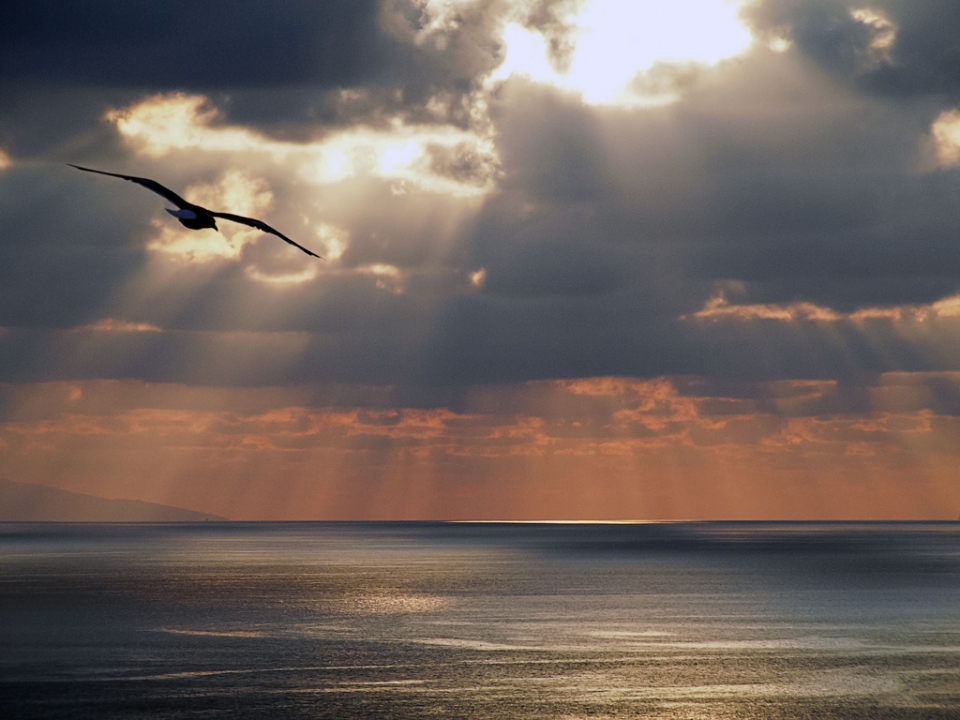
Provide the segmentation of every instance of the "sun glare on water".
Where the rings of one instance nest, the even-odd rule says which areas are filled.
[[[496,81],[517,74],[580,93],[590,104],[658,104],[675,99],[671,93],[645,94],[630,89],[632,81],[658,63],[711,65],[743,52],[751,43],[751,35],[738,18],[740,3],[735,0],[671,0],[664,2],[637,0],[588,0],[565,19],[570,29],[571,56],[551,62],[547,42],[542,34],[513,22],[505,28],[503,40],[507,48],[505,60],[491,78]]]

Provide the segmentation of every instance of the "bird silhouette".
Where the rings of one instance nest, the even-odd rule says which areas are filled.
[[[192,230],[209,229],[219,230],[214,219],[219,218],[246,225],[278,237],[312,257],[323,258],[284,235],[261,220],[223,212],[216,212],[187,201],[159,183],[151,179],[97,170],[68,163],[69,166],[84,171],[123,179],[140,185],[152,191],[177,206],[176,210],[165,208],[167,212],[177,218],[181,224]]]

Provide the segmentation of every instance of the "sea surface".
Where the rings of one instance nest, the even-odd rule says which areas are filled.
[[[657,524],[201,523],[197,524],[0,524],[0,717],[7,718],[827,718],[960,718],[960,523],[699,523]]]

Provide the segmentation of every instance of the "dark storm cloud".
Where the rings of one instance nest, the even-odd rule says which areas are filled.
[[[144,249],[130,242],[130,238],[144,233],[150,215],[144,211],[143,197],[119,196],[106,203],[97,189],[75,181],[67,168],[51,172],[41,168],[15,167],[0,173],[0,327],[43,328],[63,328],[85,323],[95,319],[126,279],[145,262]]]
[[[145,95],[141,90],[114,88],[113,89],[39,85],[26,81],[7,81],[5,75],[0,72],[0,147],[15,159],[24,160],[68,157],[81,149],[95,156],[119,162],[127,154],[120,146],[115,129],[104,122],[103,117],[108,109],[133,104]]]
[[[500,18],[484,0],[463,6],[452,24],[427,32],[423,28],[431,19],[419,3],[406,0],[357,0],[353,2],[300,2],[281,9],[254,2],[221,3],[181,1],[128,4],[111,0],[98,0],[80,5],[53,0],[18,2],[5,10],[0,35],[0,144],[21,158],[50,149],[63,136],[66,124],[52,120],[70,112],[73,131],[86,119],[91,132],[107,109],[128,104],[151,93],[170,91],[204,92],[218,101],[224,120],[259,127],[277,137],[305,140],[321,127],[360,121],[372,125],[399,114],[425,123],[437,120],[423,105],[439,91],[449,95],[451,110],[443,120],[463,126],[469,122],[469,110],[458,100],[475,88],[475,80],[498,64],[503,49],[493,35]]]
[[[663,312],[686,313],[704,302],[714,280],[735,279],[748,283],[747,302],[811,301],[845,310],[872,304],[927,303],[956,290],[960,259],[955,250],[956,227],[960,227],[960,177],[955,171],[917,172],[922,148],[936,114],[925,104],[898,106],[839,90],[789,54],[759,54],[715,71],[674,106],[634,112],[591,108],[551,90],[512,81],[504,87],[495,115],[507,197],[488,203],[473,244],[475,262],[488,268],[488,293],[565,294],[608,291],[630,282],[656,285],[656,297],[667,301]],[[658,281],[671,276],[668,288]]]
[[[863,88],[891,95],[907,97],[931,93],[942,94],[954,100],[960,95],[960,49],[955,41],[960,27],[960,6],[952,0],[872,0],[868,2],[857,0],[762,0],[751,5],[745,14],[760,30],[792,39],[803,52],[837,75],[855,81]],[[850,12],[866,10],[878,11],[891,22],[896,33],[894,41],[884,53],[871,48],[884,28],[853,17]]]
[[[501,90],[493,105],[492,116],[498,131],[498,146],[506,171],[503,185],[508,189],[560,203],[597,200],[609,192],[605,168],[610,160],[602,135],[602,127],[596,111],[585,106],[579,98],[560,94],[555,90],[522,80],[512,80]]]
[[[99,185],[69,169],[16,166],[0,173],[0,326],[14,329],[0,337],[3,380],[130,377],[212,385],[330,382],[395,384],[408,405],[461,396],[437,389],[467,384],[581,376],[691,374],[733,379],[848,378],[891,371],[956,369],[960,350],[945,324],[942,338],[879,323],[867,329],[850,322],[690,320],[723,287],[731,304],[807,302],[845,313],[867,306],[930,304],[960,288],[960,172],[920,167],[931,124],[945,107],[946,79],[939,70],[948,34],[933,23],[959,27],[947,5],[872,4],[898,27],[888,59],[869,55],[878,29],[850,16],[850,4],[769,0],[750,9],[753,25],[794,39],[794,48],[779,55],[761,48],[718,67],[657,75],[681,92],[679,102],[656,108],[596,107],[558,89],[514,77],[488,97],[499,166],[470,146],[431,145],[426,159],[432,173],[474,187],[495,178],[497,187],[466,221],[461,206],[441,193],[400,192],[389,182],[356,179],[322,188],[293,180],[268,162],[240,155],[238,162],[269,181],[281,220],[326,202],[316,217],[349,230],[350,246],[323,278],[286,291],[251,280],[248,270],[261,268],[267,240],[208,270],[188,270],[144,301],[120,304],[120,293],[141,278],[159,199],[132,187]],[[0,97],[0,145],[14,157],[89,158],[88,163],[123,171],[131,156],[102,114],[166,89],[203,89],[228,124],[247,124],[296,142],[357,123],[384,129],[392,118],[468,127],[475,107],[462,102],[503,54],[495,33],[503,18],[496,3],[472,2],[444,26],[430,30],[421,7],[401,2],[299,4],[290,19],[241,3],[217,29],[205,25],[209,6],[147,5],[142,14],[105,2],[58,14],[45,4],[15,9],[0,48],[5,83],[18,92]],[[226,160],[190,151],[141,165],[173,188],[217,179]],[[540,3],[525,21],[548,35],[560,64],[567,31],[554,4]],[[48,332],[104,320],[155,325],[166,332]],[[380,264],[396,267],[395,287],[366,270]],[[450,110],[440,118],[425,105],[436,93]],[[482,268],[484,281],[474,288],[466,278]],[[939,50],[922,51],[924,32]],[[172,17],[195,23],[175,29]]]
[[[448,306],[422,362],[429,377],[448,383],[504,382],[531,379],[613,376],[703,375],[740,381],[800,378],[831,379],[899,371],[960,371],[960,340],[954,334],[957,323],[944,323],[933,329],[902,333],[888,323],[879,323],[865,335],[863,327],[851,323],[783,322],[771,319],[746,323],[683,323],[645,313],[642,308],[659,304],[650,292],[632,292],[598,298],[485,302],[465,298]]]
[[[625,263],[636,259],[607,238],[593,208],[547,204],[528,209],[511,192],[507,191],[487,204],[474,232],[471,251],[474,263],[486,269],[484,291],[491,295],[539,297],[592,295],[608,293],[643,274],[639,268],[632,268]]]
[[[17,78],[65,84],[116,85],[146,88],[197,88],[291,84],[352,85],[375,73],[383,61],[386,39],[378,31],[379,3],[374,0],[357,0],[348,3],[302,2],[279,8],[254,2],[213,3],[178,0],[132,4],[116,0],[66,4],[57,0],[39,0],[8,5],[0,31],[0,61],[7,81]]]

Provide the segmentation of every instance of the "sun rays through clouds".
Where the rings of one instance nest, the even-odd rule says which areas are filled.
[[[0,47],[0,411],[0,477],[184,506],[237,518],[724,518],[955,517],[960,508],[957,480],[960,352],[960,81],[954,69],[960,10],[903,0],[875,1],[365,0],[297,4],[278,14],[239,0],[228,17],[197,5],[194,24],[169,34],[170,6],[147,1],[143,23],[94,2],[84,34],[52,9],[42,25],[9,16],[11,44]],[[260,219],[324,259],[318,260],[251,226],[218,219],[218,230],[187,230],[165,212],[163,199],[124,183],[75,172],[64,164],[153,179],[201,207]]]
[[[777,517],[804,518],[815,512],[824,517],[937,517],[937,503],[950,496],[951,469],[959,451],[957,405],[929,408],[930,393],[943,386],[960,398],[960,378],[955,375],[889,375],[868,386],[842,387],[833,382],[787,382],[759,384],[748,398],[691,378],[640,380],[607,377],[476,389],[464,411],[377,406],[306,406],[289,402],[334,392],[375,402],[390,398],[389,388],[265,388],[240,391],[143,384],[130,381],[0,388],[17,409],[0,427],[5,450],[0,471],[34,479],[52,465],[70,458],[77,470],[68,487],[91,487],[105,495],[122,495],[131,475],[150,478],[149,501],[168,502],[177,494],[194,506],[234,517],[309,517],[319,504],[327,517],[522,519],[560,517],[704,517],[716,514],[744,519],[773,508]],[[270,466],[301,510],[293,513],[283,503],[262,507],[257,477]],[[897,493],[908,471],[922,491],[905,506]],[[105,451],[117,458],[114,467],[104,474],[97,459]],[[870,497],[858,497],[867,482],[884,490]],[[767,483],[770,472],[779,477],[775,487]],[[203,476],[208,482],[191,485],[190,478]],[[356,483],[368,490],[356,495]]]

